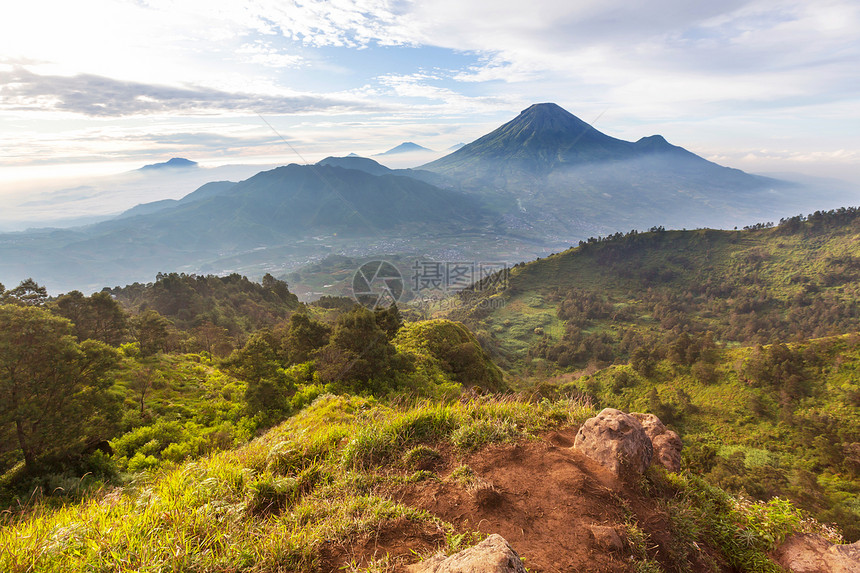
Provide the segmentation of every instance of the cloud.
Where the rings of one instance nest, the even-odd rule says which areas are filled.
[[[270,43],[259,40],[253,43],[247,43],[238,48],[236,51],[242,61],[249,63],[258,64],[268,67],[281,69],[288,68],[297,68],[306,64],[305,58],[301,56],[282,52],[273,47]]]
[[[202,157],[269,155],[277,144],[253,112],[265,113],[277,127],[315,149],[382,150],[408,138],[438,149],[485,133],[534,101],[555,101],[586,120],[600,116],[599,129],[630,139],[657,132],[690,149],[740,157],[734,150],[783,148],[804,155],[856,148],[860,77],[855,70],[860,54],[860,4],[853,0],[726,0],[722,2],[589,0],[474,1],[448,0],[86,0],[88,9],[60,0],[16,5],[16,17],[0,20],[0,114],[13,120],[0,136],[0,160],[18,165],[39,158],[125,160],[175,148],[197,151]],[[222,125],[200,125],[221,120],[243,124],[250,133],[225,133]],[[111,133],[106,124],[131,126]],[[82,135],[82,124],[99,128]],[[852,162],[849,156],[820,160]]]
[[[277,96],[243,93],[234,93],[203,87],[175,87],[124,81],[88,74],[69,76],[38,75],[22,67],[17,67],[10,71],[0,71],[0,110],[17,111],[51,111],[68,112],[94,117],[116,117],[159,114],[164,115],[178,115],[233,112],[279,114],[293,114],[331,112],[379,111],[382,106],[356,100],[337,99],[319,95],[306,94]]]

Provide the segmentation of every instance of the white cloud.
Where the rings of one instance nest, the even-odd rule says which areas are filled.
[[[860,132],[860,78],[855,70],[860,57],[860,4],[853,0],[728,0],[721,2],[594,0],[561,1],[363,0],[47,0],[6,6],[0,24],[0,72],[8,81],[0,86],[0,114],[14,120],[6,137],[20,141],[20,148],[92,157],[111,152],[109,146],[87,139],[72,151],[50,134],[26,129],[29,118],[52,119],[60,141],[81,130],[75,122],[146,116],[165,118],[166,144],[182,145],[195,131],[182,123],[185,115],[241,118],[258,128],[259,121],[249,110],[287,118],[297,113],[314,114],[300,132],[304,140],[318,147],[359,145],[364,140],[385,149],[417,132],[440,138],[425,144],[443,146],[476,135],[534,101],[556,101],[587,120],[605,112],[600,126],[616,136],[664,133],[676,144],[739,156],[737,149],[774,148],[779,140],[788,152],[804,155],[856,149],[856,133]],[[461,57],[455,66],[406,61],[396,46],[424,46]],[[237,148],[204,128],[197,151]],[[363,114],[354,125],[329,126],[327,114]],[[121,140],[119,155],[145,151]],[[336,69],[337,87],[326,87],[328,71]],[[421,128],[428,123],[449,130],[443,135]],[[832,162],[857,161],[849,156],[833,157]],[[272,150],[252,139],[264,155]]]

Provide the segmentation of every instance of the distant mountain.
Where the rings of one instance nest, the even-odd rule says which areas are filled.
[[[461,142],[458,143],[453,145],[446,150],[452,152],[458,150],[466,145],[465,143]]]
[[[214,196],[223,194],[237,184],[234,182],[224,181],[207,183],[191,193],[179,200],[168,199],[140,204],[120,214],[117,218],[126,218],[150,214],[169,208]]]
[[[791,215],[811,207],[808,196],[797,186],[774,179],[752,175],[710,162],[655,135],[629,142],[604,134],[554,103],[533,104],[508,123],[454,152],[421,167],[444,176],[462,190],[479,194],[495,206],[511,225],[530,229],[534,233],[558,240],[661,225],[675,228],[704,226],[723,227],[746,224],[769,218]]]
[[[667,154],[688,159],[700,158],[682,148],[671,145],[659,135],[643,138],[634,143],[614,138],[604,134],[552,102],[530,106],[514,119],[490,133],[446,156],[423,166],[424,169],[456,175],[492,177],[497,173],[521,171],[533,174],[546,174],[558,168],[598,162],[629,160],[654,154]]]
[[[345,157],[328,157],[318,162],[318,165],[323,165],[357,170],[374,175],[394,175],[408,177],[436,186],[444,188],[448,188],[452,187],[451,182],[446,176],[436,173],[428,171],[416,169],[391,169],[371,159],[352,154]]]
[[[392,173],[392,170],[371,159],[362,157],[353,154],[345,157],[328,157],[318,162],[318,165],[337,167],[362,171],[374,175],[384,175]]]
[[[184,204],[225,194],[238,184],[236,182],[228,181],[215,181],[207,183],[185,196],[178,200],[178,204]]]
[[[393,155],[405,153],[420,152],[432,152],[434,151],[412,142],[405,142],[385,152],[375,155],[378,156]]]
[[[146,165],[139,169],[140,171],[166,169],[178,169],[197,168],[199,163],[183,158],[173,158],[165,162]]]
[[[376,176],[359,170],[327,165],[291,165],[262,172],[240,183],[222,182],[207,184],[181,200],[141,205],[112,220],[80,228],[0,235],[0,283],[14,284],[30,275],[54,289],[91,288],[150,279],[159,271],[220,272],[246,264],[252,251],[280,248],[280,254],[266,257],[295,257],[302,260],[325,245],[317,239],[302,247],[303,241],[316,237],[336,237],[344,242],[363,237],[359,244],[375,240],[387,245],[404,237],[457,236],[485,228],[488,219],[479,199],[454,191],[441,189],[414,178],[390,174]]]

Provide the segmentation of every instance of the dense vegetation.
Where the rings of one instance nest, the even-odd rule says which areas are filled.
[[[76,291],[49,300],[44,289],[30,279],[10,291],[2,290],[0,353],[0,438],[0,471],[7,472],[0,483],[0,501],[59,492],[72,497],[102,482],[120,482],[135,473],[237,446],[265,428],[297,412],[324,393],[377,395],[454,396],[465,386],[501,390],[502,376],[467,330],[445,320],[404,327],[397,306],[372,312],[353,303],[307,307],[297,302],[284,283],[266,275],[260,285],[234,275],[223,278],[160,274],[155,283],[104,291],[87,297]],[[74,482],[85,473],[93,483]]]
[[[10,290],[0,287],[0,503],[9,509],[0,520],[0,570],[85,571],[101,568],[208,570],[309,570],[336,563],[325,543],[353,539],[401,517],[443,532],[449,552],[474,534],[388,497],[397,488],[430,480],[469,482],[468,467],[443,476],[425,468],[422,461],[444,455],[456,460],[488,444],[517,440],[578,423],[604,406],[654,413],[683,436],[683,474],[650,473],[641,485],[674,517],[672,567],[689,571],[692,548],[707,547],[738,570],[768,570],[765,554],[784,535],[808,526],[800,509],[840,528],[849,541],[860,537],[860,212],[847,208],[738,231],[649,231],[589,240],[573,250],[514,268],[503,282],[493,278],[460,296],[461,305],[443,318],[411,322],[416,312],[395,307],[371,311],[336,297],[301,305],[285,283],[267,275],[260,285],[240,276],[159,275],[155,282],[105,290],[90,296],[75,291],[53,299],[31,278]],[[637,568],[656,571],[647,538],[640,535]],[[632,520],[628,534],[641,535]]]
[[[172,273],[166,274],[159,273],[154,283],[144,284],[136,283],[120,288],[106,289],[102,292],[110,295],[126,308],[136,313],[151,310],[171,319],[178,328],[186,330],[212,325],[226,331],[227,336],[240,339],[243,335],[261,328],[271,326],[283,320],[289,312],[296,310],[300,306],[297,297],[289,291],[287,284],[266,273],[259,284],[237,274],[220,277],[210,275],[202,276]]]
[[[452,553],[481,538],[481,534],[462,530],[426,511],[392,500],[391,493],[443,479],[454,487],[473,491],[489,486],[465,464],[444,477],[427,468],[448,449],[460,457],[488,444],[522,439],[561,425],[578,424],[596,411],[583,403],[569,400],[533,402],[496,399],[391,407],[369,398],[325,395],[294,417],[248,445],[145,477],[130,487],[56,510],[43,507],[6,519],[0,530],[0,568],[9,572],[40,571],[86,572],[96,570],[269,571],[393,571],[396,563],[385,554],[339,557],[334,549],[356,547],[405,521],[413,532],[427,530],[443,551]],[[653,472],[642,485],[671,512],[674,543],[669,558],[674,570],[690,570],[689,558],[709,547],[720,560],[746,571],[777,571],[765,553],[789,533],[803,528],[802,515],[780,499],[768,504],[741,503],[695,478]],[[632,546],[631,566],[642,571],[660,571],[651,540],[631,514],[626,527]],[[411,561],[425,556],[406,553]]]
[[[826,521],[839,523],[851,539],[860,538],[860,420],[857,416],[860,314],[860,215],[859,209],[844,209],[754,226],[741,231],[667,231],[661,228],[588,240],[569,251],[511,269],[507,290],[479,289],[463,295],[464,306],[450,314],[471,326],[496,360],[516,374],[523,389],[537,384],[545,392],[576,389],[592,396],[599,405],[653,412],[679,430],[687,445],[688,467],[729,491],[742,491],[760,500],[785,495]],[[506,304],[485,305],[487,298],[502,298]]]

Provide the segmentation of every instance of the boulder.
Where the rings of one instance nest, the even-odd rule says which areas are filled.
[[[654,447],[637,418],[613,408],[606,408],[596,416],[585,421],[577,433],[573,447],[619,476],[630,474],[643,474],[652,461]]]
[[[820,536],[809,534],[799,534],[790,537],[774,552],[774,556],[779,564],[793,573],[860,573],[860,542],[845,545],[833,544]]]
[[[437,555],[407,568],[408,573],[527,573],[520,558],[503,537],[497,534],[491,534],[482,542],[451,556]]]
[[[604,551],[617,552],[624,550],[624,544],[620,536],[615,528],[610,526],[591,525],[590,528],[595,547]]]
[[[665,426],[658,417],[652,414],[630,413],[637,418],[650,439],[652,443],[654,456],[653,461],[661,464],[667,470],[674,473],[680,472],[682,443],[678,434]]]

